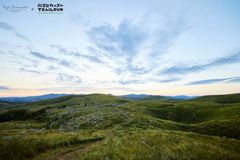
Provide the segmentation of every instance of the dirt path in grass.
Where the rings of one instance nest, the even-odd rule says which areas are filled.
[[[57,156],[54,160],[73,160],[77,158],[75,157],[78,157],[83,153],[89,150],[94,146],[99,144],[103,141],[99,141],[92,143],[83,145],[78,148],[74,149],[75,150],[66,151],[68,152],[61,153],[58,155]]]
[[[47,152],[42,154],[37,157],[36,157],[32,160],[73,160],[80,159],[78,158],[82,156],[80,155],[90,150],[95,146],[100,144],[105,140],[103,139],[104,140],[99,140],[94,142],[90,142],[88,143],[82,144],[72,147],[61,148]],[[112,137],[115,135],[111,132],[113,131],[106,131],[106,137]]]
[[[77,148],[64,152],[63,152],[59,154],[53,159],[47,159],[50,160],[73,160],[77,159],[77,157],[81,156],[81,154],[90,150],[91,150],[91,148],[97,145],[98,145],[104,141],[102,140],[98,141],[92,143],[84,144],[80,146]],[[114,136],[112,132],[113,131],[109,131],[105,133],[107,137],[112,137]]]
[[[45,155],[38,157],[37,157],[33,160],[44,160],[42,159],[47,160],[73,160],[78,158],[76,157],[80,157],[82,153],[86,152],[96,145],[100,144],[101,143],[103,142],[101,141],[97,141],[95,142],[84,144],[83,144],[67,149],[59,151],[54,151],[55,153],[56,154],[52,153],[50,154],[52,155],[44,156]]]

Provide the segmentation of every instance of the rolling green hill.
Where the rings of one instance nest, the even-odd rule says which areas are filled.
[[[0,99],[0,108],[1,110],[11,108],[9,107],[13,107],[19,105],[20,103],[11,102],[1,101]]]
[[[238,93],[236,94],[220,95],[218,95],[204,96],[193,99],[196,101],[206,102],[223,103],[221,104],[230,103],[240,103],[240,93]]]
[[[149,99],[135,100],[126,98],[122,98],[111,95],[95,94],[88,95],[72,95],[31,103],[15,105],[8,107],[1,108],[0,113],[0,158],[5,159],[82,159],[162,159],[170,160],[175,159],[223,159],[234,160],[240,159],[240,105],[239,94],[226,95],[220,96],[207,96],[201,97],[191,100],[177,101],[165,99]]]

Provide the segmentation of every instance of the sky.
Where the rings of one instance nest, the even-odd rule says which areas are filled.
[[[26,96],[53,93],[67,93],[80,94],[101,93],[119,95],[135,93],[136,94],[170,95],[195,95],[226,94],[240,92],[240,0],[234,0],[140,0],[123,0],[119,1],[109,0],[92,0],[86,1],[82,0],[32,1],[26,1],[0,0],[0,96]],[[39,3],[59,3],[63,5],[63,12],[59,14],[40,14],[37,7]],[[14,6],[19,7],[28,7],[20,12],[11,12],[5,8]]]

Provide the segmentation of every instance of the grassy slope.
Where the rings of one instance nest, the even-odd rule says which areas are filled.
[[[0,99],[0,106],[1,110],[8,109],[11,107],[17,106],[21,104],[22,103],[9,102],[1,101]]]
[[[163,159],[240,159],[239,153],[240,117],[240,104],[235,101],[239,99],[234,94],[233,103],[225,98],[224,103],[215,100],[211,100],[207,97],[187,101],[155,100],[150,100],[134,101],[109,95],[93,94],[82,96],[69,96],[21,105],[0,111],[0,139],[1,137],[0,146],[1,156],[5,159],[21,159],[28,158],[45,159],[52,154],[53,158],[56,152],[62,155],[73,147],[85,144],[87,147],[89,142],[102,141],[95,144],[87,150],[78,149],[70,159],[78,158],[95,159],[159,159],[160,156]],[[218,137],[203,136],[205,135],[213,135]],[[234,139],[222,138],[221,137],[236,138]],[[24,141],[20,140],[24,137]]]
[[[239,119],[240,111],[240,103],[229,104],[207,103],[195,102],[191,102],[165,103],[158,104],[157,102],[146,102],[142,102],[141,106],[137,105],[135,107],[144,109],[143,113],[144,112],[149,114],[154,117],[156,117],[160,119],[164,119],[182,123],[187,124],[187,130],[199,133],[212,135],[223,136],[240,139],[240,117]]]
[[[219,95],[205,96],[199,97],[194,99],[193,101],[208,102],[220,103],[224,104],[229,103],[240,103],[240,93],[235,94],[221,95]]]
[[[188,133],[172,131],[146,130],[147,131],[130,132],[123,136],[119,136],[116,138],[111,138],[107,140],[99,146],[97,146],[90,151],[76,157],[75,159],[92,159],[96,160],[109,159],[131,159],[144,160],[148,159],[157,160],[161,159],[168,160],[185,160],[189,159],[194,160],[220,160],[218,159],[226,160],[235,160],[239,159],[240,146],[240,142],[236,140],[224,139],[199,135]]]

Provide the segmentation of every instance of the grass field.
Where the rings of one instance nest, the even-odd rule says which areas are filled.
[[[236,94],[219,96],[206,96],[197,98],[190,100],[179,100],[161,99],[158,97],[149,99],[135,100],[108,95],[98,94],[92,94],[90,95],[76,95],[68,96],[31,103],[20,104],[1,102],[0,119],[0,159],[7,160],[16,160],[33,159],[37,160],[50,159],[62,159],[111,160],[126,159],[181,160],[240,160],[240,94]]]

